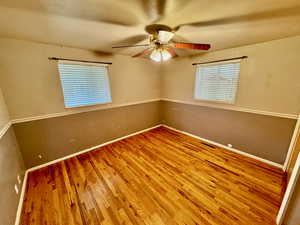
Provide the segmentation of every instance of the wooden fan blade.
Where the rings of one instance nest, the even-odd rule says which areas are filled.
[[[203,50],[207,50],[211,48],[210,44],[205,44],[193,43],[177,42],[173,42],[173,47],[177,48],[188,49]]]
[[[172,59],[173,58],[178,56],[174,49],[171,47],[166,47],[165,49],[172,55]]]
[[[151,45],[149,44],[140,44],[136,45],[130,45],[116,46],[112,46],[112,48],[120,48],[135,47],[143,47]]]
[[[143,51],[136,54],[131,57],[137,57],[144,56],[148,54],[152,51],[152,48],[148,48],[144,50]]]

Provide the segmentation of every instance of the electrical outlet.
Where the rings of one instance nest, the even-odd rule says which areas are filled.
[[[17,195],[19,193],[19,189],[17,184],[15,184],[14,188]]]
[[[21,184],[22,180],[21,181],[21,177],[18,173],[17,178],[18,184]]]

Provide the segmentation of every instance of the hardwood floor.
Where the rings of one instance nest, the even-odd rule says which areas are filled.
[[[36,171],[29,173],[21,219],[21,225],[109,225],[129,224],[150,225],[171,224],[188,225],[192,224],[215,225],[254,225],[275,224],[275,218],[280,204],[283,178],[282,170],[223,149],[211,147],[194,138],[181,134],[163,127],[159,127],[145,133],[137,135]]]

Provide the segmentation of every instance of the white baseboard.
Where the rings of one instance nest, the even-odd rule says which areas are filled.
[[[155,126],[136,132],[131,134],[118,138],[112,140],[101,144],[96,146],[91,147],[83,150],[64,157],[60,158],[57,159],[31,168],[27,170],[29,172],[45,167],[56,163],[73,157],[79,155],[96,149],[109,144],[116,142],[129,137],[145,132],[161,126],[163,125],[161,124]]]
[[[256,156],[242,151],[237,149],[233,148],[227,146],[210,140],[203,138],[200,137],[187,132],[183,131],[177,129],[163,124],[162,126],[163,126],[170,129],[186,135],[193,137],[202,141],[204,141],[211,144],[225,149],[239,154],[242,155],[246,156],[250,158],[252,158],[270,165],[277,167],[281,169],[283,169],[283,165],[280,164],[266,159],[261,158]]]
[[[287,171],[290,161],[291,156],[294,150],[298,137],[300,134],[300,115],[299,115],[295,128],[293,134],[289,147],[288,151],[283,168],[284,171]]]
[[[214,145],[228,150],[248,157],[255,159],[268,164],[282,169],[283,165],[280,164],[251,154],[242,151],[234,148],[229,147],[225,145],[209,140],[189,133],[184,131],[179,130],[175,128],[168,126],[164,124],[160,124],[153,127],[148,128],[134,133],[106,142],[96,146],[91,147],[64,157],[45,163],[31,168],[27,170],[29,172],[48,166],[67,159],[76,156],[96,149],[101,147],[121,140],[130,137],[150,130],[156,128],[160,126],[163,126],[175,131],[185,134]]]
[[[28,174],[28,169],[25,173],[23,180],[21,192],[20,194],[18,206],[16,215],[15,224],[15,225],[19,225],[21,216],[22,210],[25,194],[27,184]]]
[[[284,196],[276,219],[276,223],[277,225],[281,225],[283,222],[285,216],[288,209],[289,203],[292,197],[292,195],[296,186],[297,182],[299,178],[300,172],[300,155],[298,155],[295,165],[293,170]]]
[[[84,153],[91,151],[103,146],[113,143],[132,136],[151,130],[158,127],[162,126],[162,124],[161,124],[154,126],[137,132],[118,138],[104,143],[78,152],[52,161],[40,165],[26,170],[25,175],[23,181],[21,193],[20,195],[18,207],[16,215],[15,225],[19,225],[21,216],[24,199],[26,188],[28,177],[28,173],[35,170],[45,167],[49,166],[50,165],[67,159]]]
[[[101,144],[75,153],[43,164],[31,168],[26,171],[25,174],[23,181],[22,188],[20,196],[19,203],[16,216],[15,225],[19,225],[22,209],[27,182],[29,172],[45,167],[70,158],[79,155],[96,149],[109,144],[116,142],[135,135],[154,129],[158,127],[163,126],[167,128],[178,132],[195,138],[225,149],[257,160],[265,163],[282,169],[283,165],[255,156],[227,146],[198,136],[188,133],[163,124],[161,124],[154,126],[134,133],[115,139]]]

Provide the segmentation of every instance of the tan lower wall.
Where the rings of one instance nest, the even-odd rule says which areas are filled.
[[[24,159],[27,168],[42,164],[77,152],[132,133],[163,123],[173,127],[225,145],[230,144],[235,148],[240,150],[277,163],[283,164],[294,128],[296,120],[292,119],[261,115],[250,113],[219,109],[200,106],[162,101],[154,102],[102,110],[87,112],[64,116],[20,123],[13,125]],[[42,155],[43,159],[39,159],[38,155]]]
[[[11,225],[15,224],[15,218],[19,200],[20,193],[17,195],[14,190],[14,185],[17,184],[17,177],[18,173],[23,179],[25,169],[23,161],[16,139],[12,126],[4,135],[0,140],[0,169],[1,173],[0,180],[0,224]],[[19,190],[21,190],[21,185],[18,184]]]
[[[81,113],[71,115],[14,124],[14,129],[20,145],[26,166],[28,168],[60,158],[85,149],[144,129],[160,124],[160,101],[148,103],[115,108]],[[39,160],[38,155],[41,154],[43,158]]]
[[[170,126],[219,143],[227,145],[228,144],[232,144],[234,148],[271,161],[283,164],[295,126],[296,120],[262,115],[257,114],[212,108],[200,106],[163,101],[162,106],[162,123]]]

